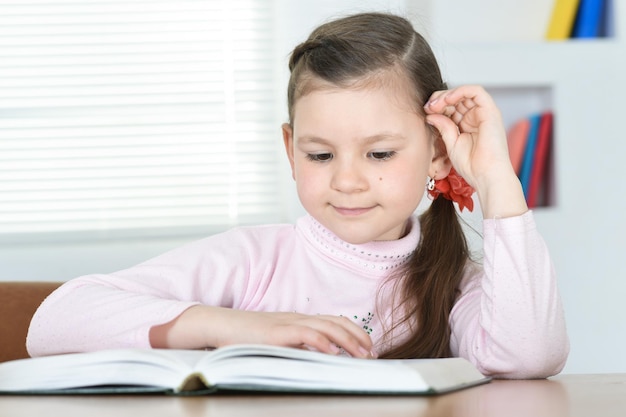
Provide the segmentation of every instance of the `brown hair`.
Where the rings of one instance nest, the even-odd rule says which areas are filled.
[[[435,56],[424,38],[415,31],[409,21],[399,16],[381,13],[363,13],[342,18],[323,24],[313,31],[307,40],[293,50],[289,63],[291,74],[288,86],[288,105],[290,121],[293,125],[295,101],[300,97],[325,86],[355,87],[384,79],[378,75],[393,71],[410,82],[414,96],[416,110],[424,116],[423,106],[434,91],[448,88],[443,81]],[[421,237],[418,246],[400,274],[390,277],[398,290],[394,313],[401,317],[387,333],[391,334],[398,325],[408,325],[412,332],[406,341],[399,345],[394,345],[380,357],[393,358],[450,357],[450,338],[449,315],[457,295],[457,291],[464,268],[469,258],[469,249],[453,203],[445,198],[437,198],[420,217]]]

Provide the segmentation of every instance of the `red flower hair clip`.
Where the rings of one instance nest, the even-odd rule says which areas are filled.
[[[443,179],[437,180],[431,180],[428,185],[428,194],[434,199],[438,198],[441,195],[447,199],[457,203],[461,211],[466,207],[470,212],[473,211],[473,203],[472,194],[474,193],[474,189],[458,174],[454,168],[451,168],[449,175]]]

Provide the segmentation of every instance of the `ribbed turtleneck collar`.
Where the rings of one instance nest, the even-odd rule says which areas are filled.
[[[376,241],[358,245],[351,244],[342,240],[310,216],[306,215],[297,221],[297,228],[310,244],[327,257],[336,262],[362,271],[368,275],[378,276],[385,276],[406,262],[417,246],[420,230],[417,218],[411,217],[410,231],[406,236],[400,239],[391,241]]]

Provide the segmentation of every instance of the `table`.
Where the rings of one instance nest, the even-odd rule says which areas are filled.
[[[47,416],[54,417],[148,416],[217,417],[263,416],[280,417],[343,417],[347,416],[366,417],[382,416],[387,417],[568,417],[626,417],[626,374],[598,374],[594,375],[564,375],[544,380],[519,380],[513,381],[495,380],[488,384],[438,396],[422,397],[344,396],[312,395],[224,395],[197,397],[181,397],[136,395],[132,396],[0,396],[0,416],[23,417]]]

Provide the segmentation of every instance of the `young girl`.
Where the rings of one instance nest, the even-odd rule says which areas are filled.
[[[368,13],[345,17],[318,27],[291,55],[288,94],[289,122],[283,126],[283,138],[299,197],[308,214],[295,224],[238,228],[179,248],[132,268],[109,275],[89,275],[69,281],[47,299],[34,316],[26,345],[33,356],[121,347],[204,348],[239,343],[262,343],[313,349],[330,354],[342,352],[358,357],[404,358],[462,356],[473,362],[483,373],[497,377],[520,378],[545,377],[560,372],[568,355],[568,341],[553,268],[545,245],[538,232],[509,159],[502,119],[493,101],[480,86],[464,86],[447,90],[430,47],[405,19],[388,14]],[[484,266],[472,262],[454,205],[472,210],[472,190],[476,191],[484,219]],[[434,198],[429,208],[418,218],[413,215],[426,191]]]

